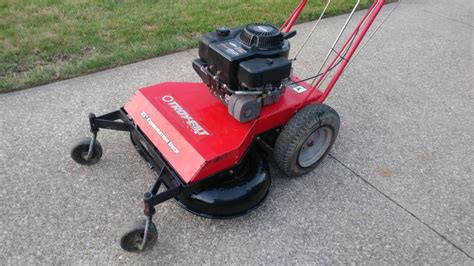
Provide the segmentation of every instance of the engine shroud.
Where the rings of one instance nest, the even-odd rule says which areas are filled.
[[[288,58],[290,46],[288,36],[272,25],[260,23],[254,23],[243,27],[230,29],[226,28],[219,28],[214,32],[209,33],[200,38],[199,45],[199,59],[193,60],[193,67],[202,79],[211,90],[212,94],[218,98],[229,107],[228,111],[240,122],[246,122],[259,117],[261,106],[275,103],[281,97],[284,81],[289,79],[292,71],[292,63]]]

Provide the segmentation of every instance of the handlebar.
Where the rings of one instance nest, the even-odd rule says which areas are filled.
[[[375,0],[365,14],[356,27],[349,36],[342,47],[337,52],[335,49],[342,35],[346,29],[356,10],[360,3],[360,0],[357,1],[344,25],[335,40],[332,47],[330,49],[311,85],[313,89],[307,96],[302,103],[303,105],[307,101],[313,101],[316,96],[319,102],[323,102],[328,96],[334,86],[344,71],[351,59],[357,49],[385,3],[385,0]],[[307,4],[307,0],[302,0],[296,8],[281,27],[280,30],[285,33],[289,32],[302,11]],[[322,95],[317,94],[317,96],[314,91],[318,89],[327,76],[329,72],[337,68],[336,72],[325,89],[322,91]],[[328,66],[324,70],[324,68],[332,53],[335,53],[336,55]],[[326,10],[331,0],[328,0],[326,6],[315,25],[316,26]],[[304,43],[305,44],[315,29],[313,28],[310,35]]]

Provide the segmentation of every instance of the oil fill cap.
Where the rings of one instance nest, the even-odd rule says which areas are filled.
[[[216,34],[219,36],[228,36],[230,33],[230,29],[226,27],[220,27],[216,28]]]

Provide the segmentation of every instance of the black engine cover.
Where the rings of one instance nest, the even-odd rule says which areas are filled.
[[[289,77],[291,69],[291,61],[287,60],[290,48],[289,42],[285,39],[278,29],[270,25],[262,24],[249,24],[245,28],[223,29],[219,29],[215,32],[204,35],[199,42],[199,56],[202,61],[207,64],[208,68],[213,74],[218,76],[220,80],[236,91],[239,85],[239,80],[238,76],[240,63],[246,61],[257,58],[271,59],[282,58],[287,59],[285,65],[289,65],[290,67],[284,74],[276,75],[272,74],[272,67],[264,66],[269,71],[266,77],[275,76],[270,83]],[[261,86],[266,84],[257,83],[258,77],[254,77],[247,80],[253,80],[252,84]],[[254,66],[252,71],[247,71],[250,75],[257,72],[261,73],[263,71],[256,71]],[[281,73],[285,72],[279,67]],[[249,69],[249,67],[244,67],[244,69]],[[281,59],[277,62],[281,63]]]

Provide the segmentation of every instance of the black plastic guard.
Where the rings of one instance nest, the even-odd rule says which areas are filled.
[[[220,219],[231,218],[243,215],[257,208],[264,200],[268,194],[271,182],[268,165],[263,156],[256,149],[252,149],[246,158],[237,169],[220,173],[221,177],[217,179],[218,181],[189,194],[178,195],[176,199],[183,208],[197,215],[209,218],[218,218]],[[165,177],[165,185],[167,181]]]

